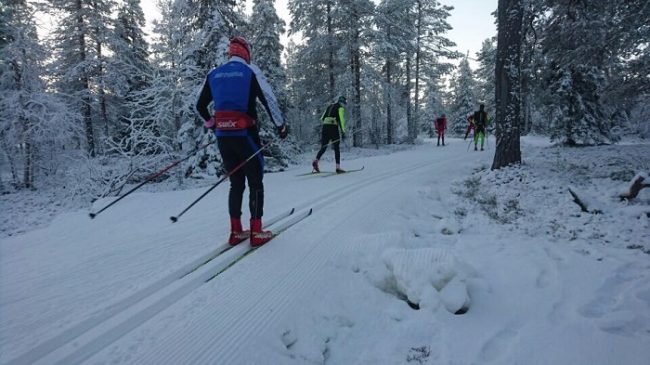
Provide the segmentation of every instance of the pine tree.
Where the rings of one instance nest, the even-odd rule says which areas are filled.
[[[370,0],[341,0],[339,10],[335,17],[337,21],[336,26],[340,31],[344,38],[346,44],[345,51],[349,66],[349,85],[347,89],[352,91],[352,96],[350,105],[352,112],[352,123],[348,124],[353,135],[353,145],[359,147],[363,145],[363,136],[364,124],[361,117],[362,83],[362,73],[364,66],[362,56],[363,51],[362,46],[370,42],[370,31],[372,16],[375,10],[374,5]]]
[[[522,34],[523,5],[521,0],[499,0],[498,11],[498,35],[496,69],[496,109],[495,117],[496,123],[496,151],[491,169],[498,169],[512,164],[521,163],[520,138],[521,114],[521,95],[520,82]]]
[[[414,0],[415,40],[415,72],[414,79],[415,83],[413,95],[414,115],[410,132],[410,139],[414,140],[418,133],[418,126],[422,125],[419,111],[421,107],[419,97],[421,93],[420,87],[422,83],[432,86],[444,74],[452,70],[453,65],[447,61],[461,56],[455,52],[450,52],[449,48],[454,47],[455,43],[448,39],[444,34],[452,28],[447,21],[453,7],[441,5],[437,0]]]
[[[59,92],[70,97],[71,102],[76,103],[83,119],[88,154],[93,158],[97,152],[97,146],[95,126],[95,115],[99,114],[100,119],[107,125],[106,103],[104,87],[105,65],[107,61],[104,54],[111,23],[110,15],[115,2],[108,0],[95,0],[91,1],[71,0],[48,0],[52,7],[61,17],[59,24],[53,33],[54,37],[54,61],[52,65],[56,79],[55,86]],[[93,116],[93,107],[97,113]]]
[[[345,64],[338,55],[344,50],[345,44],[339,35],[335,33],[335,22],[336,2],[332,0],[321,1],[301,0],[290,0],[288,4],[291,16],[290,34],[300,33],[303,38],[301,44],[295,46],[289,54],[289,68],[288,72],[292,88],[299,91],[299,97],[292,103],[304,116],[297,122],[307,124],[299,127],[310,140],[319,140],[320,125],[318,119],[327,105],[335,100],[336,96],[345,94],[345,84],[336,81],[345,71]]]
[[[409,15],[409,6],[400,0],[384,0],[378,5],[375,20],[377,30],[374,34],[373,53],[381,64],[381,73],[383,77],[383,87],[387,136],[386,143],[391,144],[395,142],[395,126],[394,107],[395,101],[400,99],[404,102],[404,88],[396,82],[397,76],[401,73],[400,62],[402,54],[411,49],[410,42],[413,38],[412,27],[412,22]]]
[[[291,34],[301,32],[303,36],[303,43],[296,48],[297,56],[300,61],[300,65],[296,65],[300,70],[306,82],[313,86],[306,90],[305,100],[312,99],[313,106],[319,110],[344,90],[336,84],[336,79],[343,67],[339,61],[337,54],[344,44],[335,33],[334,23],[336,4],[334,0],[328,0],[315,2],[308,0],[292,0],[288,2],[291,15]]]

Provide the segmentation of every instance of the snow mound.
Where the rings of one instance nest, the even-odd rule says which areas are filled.
[[[465,312],[469,306],[470,301],[466,283],[468,275],[467,265],[462,263],[448,250],[433,248],[421,248],[419,249],[393,249],[385,251],[383,255],[383,260],[396,286],[396,290],[405,296],[410,304],[436,311],[441,304],[451,313]]]

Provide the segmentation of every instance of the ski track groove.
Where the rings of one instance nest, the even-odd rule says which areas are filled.
[[[37,344],[28,351],[12,359],[9,363],[31,363],[64,345],[71,340],[86,332],[117,313],[112,307],[122,307],[126,308],[138,302],[135,301],[125,307],[121,304],[129,298],[140,296],[141,292],[147,291],[148,286],[144,286],[130,295],[121,296],[123,299],[97,311],[97,306],[92,303],[103,303],[105,299],[96,299],[96,293],[90,293],[77,298],[78,302],[87,303],[80,312],[86,318],[80,322],[73,322],[69,314],[62,309],[58,311],[54,310],[49,317],[39,318],[39,322],[48,320],[52,323],[59,323],[63,330],[53,337]],[[79,268],[73,270],[72,280],[65,280],[65,287],[73,288],[88,281],[88,277],[97,276],[97,270],[87,270],[97,265],[85,264]],[[135,276],[144,276],[152,274],[151,266],[139,264],[132,264],[128,270]],[[120,287],[115,283],[107,283],[101,286],[105,293],[119,294]],[[44,301],[53,299],[47,291],[39,291],[35,298]],[[8,317],[3,323],[10,323],[16,320]],[[174,237],[167,240],[169,246],[174,244]],[[106,256],[94,255],[93,261]],[[46,275],[54,271],[47,271],[38,275]],[[172,272],[164,278],[173,277]],[[150,291],[146,296],[152,295],[155,291]],[[67,313],[62,319],[60,313]],[[38,322],[28,324],[32,326],[37,325]],[[157,291],[166,286],[158,286]],[[119,260],[114,263],[125,262],[124,260]],[[168,246],[164,246],[156,249],[164,249]],[[106,311],[113,313],[107,316]],[[129,243],[120,246],[127,247]],[[4,328],[11,328],[10,325]],[[153,285],[158,284],[156,281]]]
[[[55,336],[41,343],[30,351],[10,361],[17,364],[30,363],[48,356],[51,353],[65,346],[70,342],[82,336],[93,329],[100,326],[108,320],[114,318],[130,308],[132,308],[148,298],[150,298],[189,274],[189,270],[201,262],[205,261],[208,257],[216,252],[221,251],[229,246],[225,243],[221,243],[218,247],[189,263],[157,280],[151,284],[145,286],[139,290],[104,308],[95,311],[88,316],[85,320],[78,322],[73,326],[66,329]],[[287,213],[283,212],[280,215]]]
[[[129,300],[125,303],[116,302],[109,306],[96,311],[90,314],[88,318],[80,323],[65,330],[60,334],[41,343],[31,350],[24,354],[20,355],[9,363],[30,363],[33,359],[40,360],[46,357],[53,352],[69,344],[71,341],[76,339],[83,342],[83,337],[86,333],[108,321],[110,319],[133,307],[167,288],[181,278],[178,276],[181,271],[187,271],[186,267],[193,266],[198,262],[209,255],[206,254],[188,264],[172,272],[150,285],[146,285],[142,288],[131,294],[126,296],[124,300],[134,298],[133,300]],[[167,294],[160,299],[156,299],[154,303],[132,316],[137,324],[129,323],[127,331],[120,331],[121,324],[113,326],[103,333],[90,340],[89,343],[94,343],[101,344],[101,347],[95,347],[89,350],[85,350],[82,361],[91,357],[96,353],[108,347],[112,343],[126,334],[139,327],[153,317],[161,312],[165,309],[180,301],[190,293],[203,285],[203,281],[196,280],[198,284],[192,284],[193,288],[189,290],[181,288],[191,284],[185,284],[173,291],[188,290],[183,295],[158,309],[152,314],[148,314],[148,308],[155,307],[160,307],[160,302],[167,302]],[[404,177],[404,174],[432,164],[434,162],[428,161],[422,164],[422,162],[391,171],[386,171],[354,181],[342,187],[336,187],[340,192],[332,195],[331,191],[326,192],[319,196],[305,203],[296,207],[296,212],[311,206],[315,209],[325,207],[342,199],[346,196],[354,192],[354,187],[361,186],[366,186],[370,183],[380,181],[380,179],[387,177]],[[167,247],[177,244],[178,237],[168,236],[162,243]],[[94,319],[98,313],[101,313],[114,307],[124,307],[114,313],[106,315],[100,315],[100,320]],[[122,239],[121,242],[126,242],[119,247],[127,247],[130,240],[125,238],[137,238],[139,234],[130,234]],[[64,358],[71,360],[75,358],[85,347],[81,347]],[[301,257],[302,261],[314,250],[318,247],[323,240],[322,238],[318,243]],[[241,295],[246,289],[241,287],[229,292],[231,294]],[[312,265],[309,271],[309,278],[313,277],[317,265]],[[142,269],[134,272],[134,274],[150,273],[152,270],[145,270],[143,266]],[[284,275],[281,282],[285,282],[288,274],[296,270],[297,264],[292,269]],[[193,226],[197,226],[200,222],[194,222],[190,220],[187,224]],[[285,307],[289,299],[284,299],[280,308]],[[266,297],[271,289],[267,289],[261,296]],[[87,281],[77,279],[72,284]],[[89,272],[85,271],[82,276],[88,277]],[[211,251],[211,253],[221,249],[222,245],[216,249]],[[110,341],[106,341],[107,334],[110,334]],[[143,249],[142,252],[147,252],[154,249]],[[162,361],[170,361],[169,356]],[[279,311],[275,310],[274,318]],[[67,331],[76,332],[71,335]],[[209,268],[203,267],[201,269],[209,270]],[[257,304],[252,307],[257,307],[262,304]],[[260,322],[264,324],[269,323],[265,321]],[[248,326],[253,326],[250,321]],[[79,269],[74,272],[82,272]],[[162,249],[157,246],[157,250]],[[317,256],[313,256],[315,261]],[[318,260],[323,259],[318,256]],[[213,265],[218,265],[215,261]],[[218,260],[218,257],[212,260]],[[237,317],[233,317],[237,321]],[[239,321],[243,320],[239,317]]]

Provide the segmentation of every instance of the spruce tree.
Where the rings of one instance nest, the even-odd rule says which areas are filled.
[[[448,128],[453,134],[460,135],[464,132],[467,125],[467,118],[469,114],[476,110],[478,106],[476,100],[476,91],[477,87],[473,75],[467,56],[460,61],[459,67],[451,85],[453,97],[450,108],[450,114],[448,118],[449,123]]]
[[[115,25],[115,36],[110,43],[113,53],[108,77],[109,87],[114,95],[118,99],[119,107],[118,113],[120,122],[128,125],[128,119],[137,107],[138,102],[136,94],[149,86],[153,77],[153,69],[149,59],[149,46],[144,34],[145,18],[139,0],[126,0],[119,8]],[[141,114],[134,115],[139,118],[145,117]]]
[[[279,38],[284,32],[285,23],[277,14],[272,0],[255,0],[249,26],[250,41],[253,47],[252,63],[259,67],[270,84],[277,99],[281,110],[286,120],[288,108],[288,95],[286,87],[287,77],[281,59],[283,48]],[[270,170],[281,170],[288,166],[289,155],[295,154],[297,147],[293,141],[293,136],[283,141],[276,135],[275,126],[271,121],[263,107],[259,103],[258,108],[258,125],[260,129],[260,137],[265,141],[273,140],[277,141],[265,152],[265,169]]]

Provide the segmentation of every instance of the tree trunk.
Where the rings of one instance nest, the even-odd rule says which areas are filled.
[[[523,8],[521,0],[498,0],[498,33],[497,56],[495,72],[496,88],[495,92],[496,112],[495,118],[496,124],[496,150],[493,162],[492,169],[498,169],[516,163],[521,163],[520,138],[521,116],[521,94],[520,79],[522,32],[522,22]]]
[[[412,110],[412,106],[410,101],[410,97],[411,89],[410,91],[411,71],[411,58],[409,53],[407,50],[406,69],[406,82],[404,88],[404,98],[403,98],[406,103],[407,125],[407,131],[408,133],[407,138],[409,143],[414,143],[413,132],[414,130],[413,125]]]
[[[81,97],[83,105],[82,106],[81,111],[84,121],[85,130],[88,147],[88,152],[91,157],[95,157],[95,143],[91,115],[89,78],[86,70],[84,70],[80,79],[81,83],[83,96]],[[85,36],[83,31],[84,27],[84,22],[82,10],[82,0],[77,0],[76,5],[77,21],[79,32],[78,38],[80,63],[85,65],[86,59],[86,55]]]
[[[332,22],[331,7],[331,3],[329,0],[327,3],[327,23],[328,45],[328,63],[329,85],[329,96],[332,101],[335,97],[334,93],[335,91],[335,86],[334,63],[333,35]]]
[[[387,120],[386,124],[387,128],[387,144],[393,144],[392,129],[391,102],[391,63],[388,59],[386,62],[386,100],[387,98],[386,107],[386,116]]]
[[[422,0],[417,0],[417,26],[416,46],[415,69],[415,79],[414,102],[414,109],[413,124],[414,128],[413,133],[413,142],[417,137],[420,126],[419,117],[419,87],[420,71],[421,51],[420,47],[422,27]]]
[[[109,135],[109,122],[107,112],[106,99],[104,81],[104,72],[102,50],[102,43],[99,41],[97,41],[96,46],[97,56],[99,63],[98,74],[99,82],[98,89],[100,108],[101,117],[104,128],[104,137],[108,141]],[[97,37],[100,38],[99,33],[96,28]]]
[[[363,122],[361,119],[361,88],[360,51],[360,47],[359,43],[360,35],[360,29],[357,27],[354,32],[353,66],[354,76],[354,98],[353,113],[354,125],[353,144],[355,147],[359,147],[363,146],[363,132],[358,132],[363,129]]]

